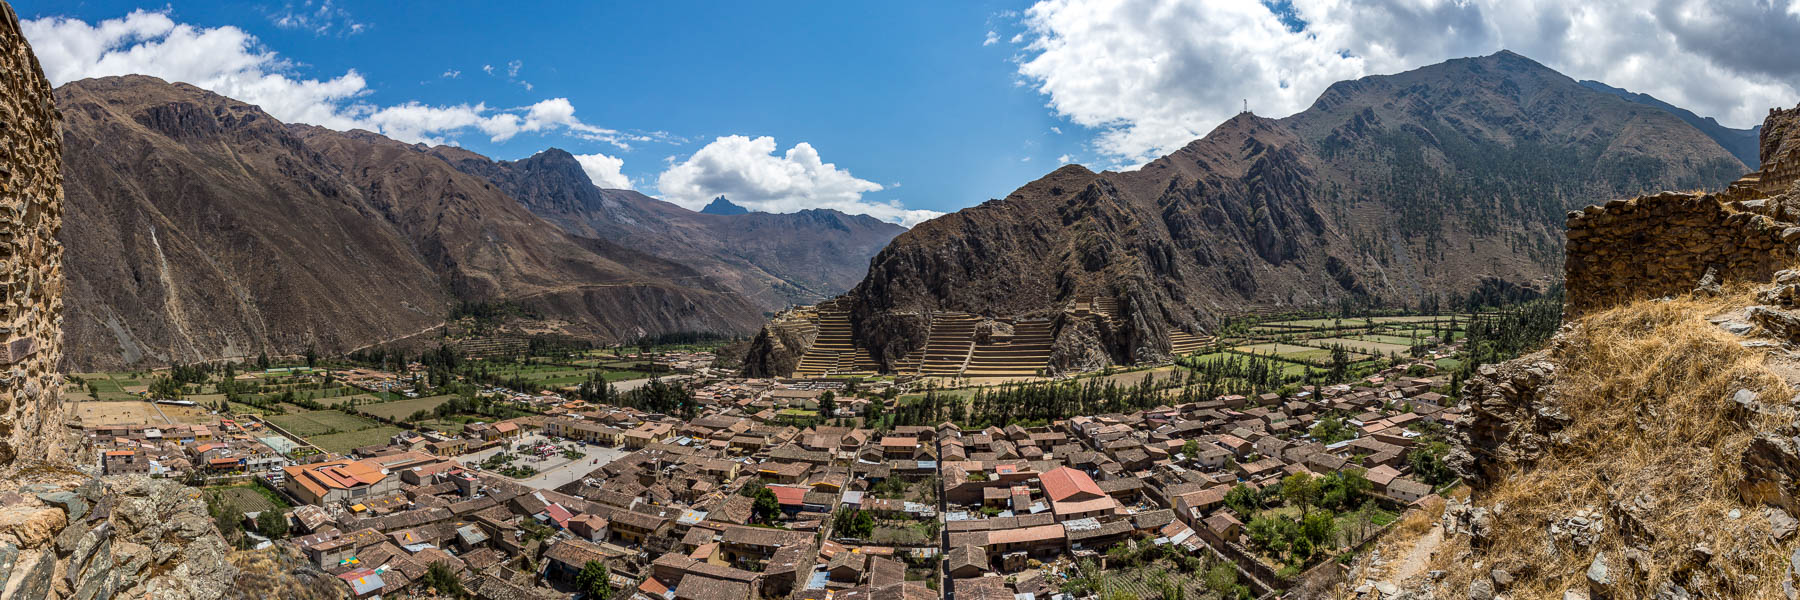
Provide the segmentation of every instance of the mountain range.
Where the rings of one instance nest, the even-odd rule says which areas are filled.
[[[1754,170],[1762,164],[1759,154],[1760,136],[1762,125],[1758,124],[1748,129],[1736,129],[1724,126],[1711,117],[1701,117],[1691,111],[1670,104],[1647,94],[1632,92],[1596,81],[1582,80],[1580,84],[1591,89],[1616,95],[1627,100],[1662,109],[1688,123],[1708,136],[1744,163],[1746,171]]]
[[[628,191],[596,189],[566,151],[550,150],[520,162],[498,162],[455,148],[406,144],[364,131],[344,132],[276,121],[261,109],[185,84],[140,75],[74,81],[54,91],[63,122],[66,223],[59,236],[66,250],[68,298],[64,325],[68,367],[81,370],[302,352],[309,347],[328,352],[435,335],[454,305],[509,301],[544,317],[547,330],[604,342],[672,332],[749,333],[781,302],[815,299],[845,289],[866,262],[900,227],[826,210],[790,215],[705,216]],[[722,264],[752,264],[756,275],[736,274]],[[680,248],[678,256],[658,255],[658,249]]]
[[[1560,277],[1564,211],[1598,201],[1663,189],[1720,188],[1746,170],[1743,162],[1705,133],[1668,111],[1587,87],[1516,53],[1504,51],[1489,56],[1454,60],[1395,75],[1375,76],[1332,84],[1308,109],[1280,120],[1242,113],[1191,144],[1134,170],[1098,172],[1069,164],[998,199],[920,224],[892,241],[873,261],[867,276],[835,305],[848,311],[855,342],[885,368],[921,350],[934,312],[955,311],[984,316],[1046,316],[1056,318],[1052,371],[1166,358],[1171,330],[1204,335],[1227,317],[1248,312],[1357,305],[1410,305],[1458,299],[1476,291],[1546,289]],[[1070,319],[1073,304],[1117,307],[1110,320]],[[772,372],[787,366],[754,355],[747,363]]]

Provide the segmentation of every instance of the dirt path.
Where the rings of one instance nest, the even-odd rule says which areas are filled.
[[[1433,525],[1431,529],[1417,540],[1403,558],[1389,564],[1388,574],[1383,580],[1399,583],[1413,577],[1424,575],[1433,555],[1444,540],[1444,532],[1441,525]]]

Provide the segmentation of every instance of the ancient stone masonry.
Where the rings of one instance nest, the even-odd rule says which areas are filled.
[[[1570,314],[1575,315],[1631,299],[1688,293],[1710,278],[1712,285],[1733,281],[1766,281],[1777,270],[1795,261],[1794,244],[1800,242],[1800,228],[1724,204],[1720,195],[1661,194],[1628,200],[1616,200],[1569,214],[1567,238],[1566,281]]]
[[[52,101],[51,88],[20,31],[18,21],[9,5],[0,6],[0,80],[0,464],[11,464],[18,457],[47,458],[55,451],[51,434],[60,428],[63,413],[60,404],[61,376],[56,371],[62,355],[60,343],[63,277],[58,232],[61,226],[63,199],[58,125],[60,116]]]
[[[1632,299],[1666,296],[1694,291],[1710,292],[1729,282],[1766,282],[1777,271],[1796,263],[1796,247],[1800,240],[1800,189],[1795,184],[1800,175],[1800,108],[1772,111],[1762,130],[1762,168],[1736,181],[1723,193],[1699,195],[1668,192],[1629,200],[1616,200],[1569,213],[1565,267],[1570,317]]]

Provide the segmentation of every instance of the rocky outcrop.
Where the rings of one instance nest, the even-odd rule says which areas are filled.
[[[1482,365],[1475,376],[1465,383],[1462,396],[1469,406],[1454,432],[1456,442],[1445,462],[1468,482],[1479,485],[1494,478],[1500,465],[1513,466],[1530,465],[1550,447],[1551,438],[1569,423],[1569,416],[1558,406],[1552,387],[1556,368],[1549,350],[1499,365]]]
[[[801,319],[786,311],[765,325],[751,341],[745,356],[742,370],[743,376],[758,378],[787,376],[794,371],[801,357],[817,336],[817,328]]]
[[[27,484],[10,494],[0,494],[7,503],[0,512],[0,557],[7,573],[7,589],[20,598],[165,598],[173,600],[204,600],[222,597],[238,574],[226,561],[232,550],[216,530],[198,490],[167,480],[137,476],[102,479],[57,479],[61,482]]]

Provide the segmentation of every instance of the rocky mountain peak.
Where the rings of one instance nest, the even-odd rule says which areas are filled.
[[[719,196],[706,206],[702,208],[701,213],[706,214],[729,216],[748,214],[750,210],[732,202],[724,196]]]

